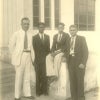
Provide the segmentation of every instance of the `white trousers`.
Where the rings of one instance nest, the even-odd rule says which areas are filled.
[[[15,66],[16,73],[15,80],[15,98],[19,98],[23,95],[24,96],[31,96],[31,81],[33,85],[35,85],[35,81],[36,81],[35,77],[35,73],[34,66],[32,64],[30,53],[25,52],[24,51],[22,55],[21,64],[19,66]]]
[[[52,54],[49,54],[46,58],[46,75],[49,76],[53,76],[54,75],[58,77],[59,75],[59,73],[61,65],[62,57],[64,54],[65,53],[60,53],[58,54],[54,57],[50,55]]]

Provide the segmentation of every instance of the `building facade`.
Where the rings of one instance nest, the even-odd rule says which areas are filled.
[[[69,33],[69,27],[71,24],[75,24],[77,25],[79,30],[78,34],[85,36],[89,49],[89,58],[87,64],[86,74],[85,83],[85,89],[88,90],[94,87],[97,87],[99,82],[99,81],[96,80],[100,78],[97,74],[100,70],[99,66],[100,52],[100,48],[98,45],[100,42],[99,35],[100,37],[100,28],[99,30],[100,22],[100,13],[99,9],[100,1],[98,0],[8,0],[0,0],[0,7],[3,9],[0,9],[0,22],[2,22],[0,26],[1,27],[0,36],[1,37],[0,42],[0,47],[2,50],[2,47],[8,47],[8,42],[12,34],[19,29],[20,29],[20,21],[22,17],[29,17],[31,23],[30,28],[34,34],[38,32],[37,28],[37,24],[39,21],[47,23],[46,24],[46,28],[45,32],[51,37],[51,46],[52,44],[52,39],[53,35],[57,32],[57,25],[60,21],[61,22],[65,23],[65,32]],[[0,53],[1,56],[3,54],[1,53]]]

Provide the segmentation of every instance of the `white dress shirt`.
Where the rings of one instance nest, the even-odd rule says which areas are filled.
[[[61,40],[62,36],[62,34],[60,33],[58,33],[57,41],[59,42]]]
[[[43,41],[44,39],[44,33],[39,33],[40,39],[42,39],[42,34],[43,36]]]

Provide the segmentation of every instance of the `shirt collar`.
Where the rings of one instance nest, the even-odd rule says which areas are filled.
[[[40,32],[39,35],[44,35],[44,33],[41,34]]]
[[[40,39],[42,34],[43,36],[44,39],[44,33],[40,34],[42,33],[39,33]]]
[[[62,35],[63,33],[62,31],[61,33],[59,32],[57,33]]]
[[[75,39],[77,36],[76,34],[73,38],[72,36],[70,37]]]
[[[20,31],[24,33],[25,33],[25,32],[22,28]],[[29,30],[27,30],[26,33],[29,33]]]

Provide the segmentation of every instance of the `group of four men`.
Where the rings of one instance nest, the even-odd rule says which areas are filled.
[[[64,28],[64,24],[63,23],[59,23],[58,28],[58,32],[55,36],[54,34],[53,42],[51,50],[50,49],[50,41],[49,36],[44,33],[45,28],[45,24],[41,22],[39,23],[38,27],[39,31],[37,35],[31,36],[34,34],[30,34],[28,30],[29,28],[30,21],[29,19],[25,17],[26,18],[22,18],[21,23],[22,29],[14,33],[9,43],[10,49],[12,56],[12,63],[15,67],[16,71],[15,84],[15,100],[20,100],[21,98],[22,90],[24,96],[29,98],[32,96],[31,91],[30,81],[31,79],[31,74],[33,74],[34,78],[34,83],[35,81],[35,74],[36,76],[36,95],[39,96],[43,94],[46,95],[48,95],[48,80],[52,79],[51,77],[56,78],[54,79],[58,78],[58,71],[61,61],[65,60],[68,64],[69,73],[70,85],[71,94],[72,100],[85,100],[84,93],[84,77],[86,64],[88,56],[88,50],[85,38],[82,36],[77,35],[77,30],[78,32],[76,25],[72,25],[69,27],[69,31],[71,36],[71,38],[67,33],[63,32]],[[55,69],[55,73],[52,72],[52,65],[54,65]],[[48,63],[50,59],[53,59],[51,63],[48,64]],[[56,58],[57,55],[61,55],[57,57]]]

